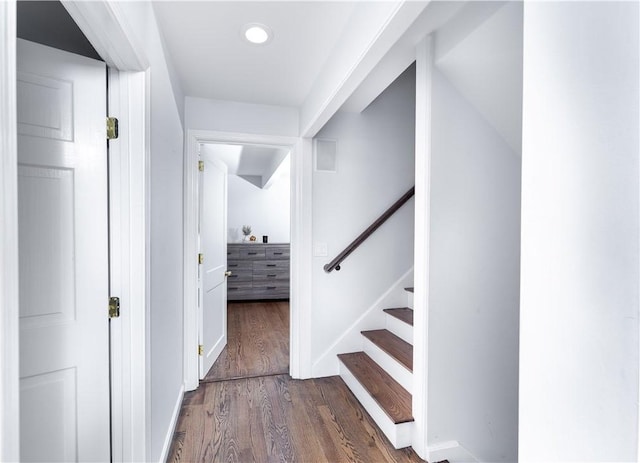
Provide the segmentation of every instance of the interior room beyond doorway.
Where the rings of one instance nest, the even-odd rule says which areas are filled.
[[[290,188],[290,147],[248,144],[209,143],[201,145],[200,159],[212,159],[225,165],[227,169],[226,213],[227,261],[227,306],[226,311],[227,345],[202,380],[206,382],[289,373],[290,305]]]

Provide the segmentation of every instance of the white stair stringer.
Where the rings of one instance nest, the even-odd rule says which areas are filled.
[[[386,329],[410,344],[413,344],[413,326],[410,325],[394,316],[387,313],[385,316],[385,325]]]
[[[339,361],[340,365],[340,376],[344,381],[360,403],[389,440],[395,449],[404,448],[412,445],[413,422],[408,422],[396,424],[390,419],[384,411],[343,363]]]
[[[396,381],[405,389],[410,393],[412,393],[413,378],[412,372],[410,371],[395,359],[377,345],[367,338],[363,336],[363,344],[364,352],[372,359]]]
[[[347,352],[353,352],[361,349],[361,331],[366,330],[380,329],[385,323],[384,308],[402,306],[406,297],[404,288],[413,284],[413,266],[395,282],[347,329],[330,345],[328,349],[319,356],[312,366],[312,377],[324,377],[338,374],[339,366],[336,355]]]

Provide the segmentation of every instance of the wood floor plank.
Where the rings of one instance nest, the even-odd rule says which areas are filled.
[[[227,345],[203,380],[204,382],[289,373],[289,301],[275,301],[261,302],[248,301],[229,303],[227,311]]]
[[[384,328],[380,330],[375,330],[363,331],[362,335],[366,337],[388,354],[399,362],[410,371],[412,371],[413,363],[413,346]]]
[[[401,308],[392,308],[384,309],[383,311],[388,314],[404,322],[413,327],[413,310],[407,307]]]

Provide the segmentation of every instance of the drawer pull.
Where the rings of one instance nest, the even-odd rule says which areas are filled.
[[[267,264],[267,267],[276,267],[276,264]]]
[[[238,264],[228,264],[228,267],[238,267]]]
[[[283,253],[281,252],[274,252],[274,255],[283,255]]]
[[[229,277],[227,278],[237,278],[238,276],[239,275],[232,274],[227,276]]]
[[[275,286],[267,286],[267,290],[274,290],[278,288]]]
[[[267,277],[269,277],[273,278],[277,276],[277,274],[268,274]]]
[[[257,255],[257,252],[248,252],[248,255]]]
[[[229,292],[230,291],[234,291],[239,289],[240,288],[232,287],[228,287]]]

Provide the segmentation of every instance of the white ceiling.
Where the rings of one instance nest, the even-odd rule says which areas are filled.
[[[216,144],[212,143],[201,145],[201,155],[221,162],[227,166],[228,174],[238,176],[260,188],[266,189],[270,187],[274,180],[283,175],[289,175],[289,149],[284,147],[242,144]]]
[[[291,106],[301,106],[345,29],[357,2],[349,1],[256,1],[161,1],[153,4],[166,47],[180,80],[183,91],[188,96],[264,104]],[[241,35],[241,26],[254,22],[265,24],[273,30],[275,36],[268,44],[259,46],[248,44]]]

